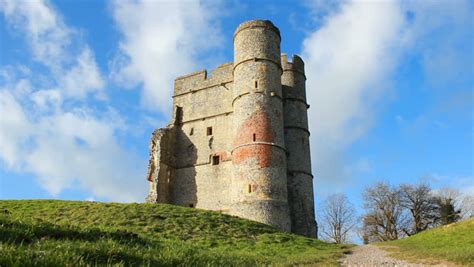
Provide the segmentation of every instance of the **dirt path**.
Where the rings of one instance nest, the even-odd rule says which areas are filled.
[[[369,245],[355,247],[352,251],[352,254],[349,254],[341,260],[341,266],[354,267],[371,267],[375,266],[392,267],[404,267],[408,266],[413,267],[436,266],[440,267],[449,265],[434,265],[416,264],[401,260],[392,258],[388,256],[389,252],[387,252],[375,246]]]

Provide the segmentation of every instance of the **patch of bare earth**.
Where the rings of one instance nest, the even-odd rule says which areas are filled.
[[[444,263],[414,263],[399,259],[394,258],[389,256],[391,252],[383,250],[376,246],[370,245],[365,245],[361,246],[358,246],[353,249],[350,254],[347,254],[341,261],[341,266],[352,267],[371,267],[375,266],[394,267],[409,267],[422,267],[427,266],[448,267],[455,266],[455,265]]]

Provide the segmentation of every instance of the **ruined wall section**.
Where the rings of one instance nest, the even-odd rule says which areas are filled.
[[[272,225],[286,231],[290,231],[290,222],[287,198],[286,163],[285,148],[283,130],[283,116],[281,82],[280,44],[280,32],[270,21],[256,20],[243,23],[239,26],[234,35],[234,84],[233,109],[234,135],[232,157],[234,172],[232,183],[232,204],[230,214]]]
[[[231,147],[232,117],[233,113],[232,106],[232,91],[233,87],[232,62],[217,67],[208,77],[206,70],[177,78],[175,82],[174,107],[181,107],[182,121],[177,127],[177,135],[176,152],[177,158],[175,175],[172,180],[172,203],[183,206],[226,211],[229,205],[229,185],[231,181],[232,171],[230,151]]]
[[[308,121],[307,110],[309,106],[306,101],[306,89],[305,85],[306,79],[304,71],[304,63],[299,56],[294,55],[291,62],[288,61],[287,55],[283,54],[281,58],[283,72],[282,77],[282,86],[284,102],[284,122],[285,144],[287,151],[287,161],[288,175],[287,179],[288,187],[288,198],[291,220],[292,232],[298,234],[310,237],[316,237],[316,225],[314,211],[313,180],[313,176],[311,172],[311,164],[309,138]]]
[[[168,126],[170,127],[157,129],[153,133],[150,142],[149,148],[150,154],[149,159],[147,179],[150,185],[150,190],[145,200],[148,203],[170,203],[170,193],[171,189],[170,184],[170,180],[174,175],[174,168],[176,160],[174,150],[176,142],[176,134],[173,126]]]

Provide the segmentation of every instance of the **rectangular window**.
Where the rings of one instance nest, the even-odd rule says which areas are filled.
[[[257,89],[258,87],[258,82],[256,79],[254,82],[254,88]]]
[[[191,128],[189,134],[191,136],[192,136],[194,132],[194,128]]]
[[[207,127],[207,136],[209,136],[213,134],[212,127]]]
[[[251,184],[248,184],[248,193],[251,193],[252,192],[252,188]]]
[[[220,157],[218,156],[212,156],[212,165],[218,165],[220,162]]]
[[[253,140],[255,143],[256,139],[256,134],[253,134]]]

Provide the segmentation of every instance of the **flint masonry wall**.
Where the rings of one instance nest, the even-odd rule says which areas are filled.
[[[280,40],[280,32],[273,24],[263,21],[251,21],[240,25],[234,35],[234,88],[233,92],[234,124],[234,135],[232,155],[232,160],[234,167],[232,203],[231,214],[273,225],[287,231],[291,229],[287,197],[286,162],[283,126],[283,115],[281,81]]]
[[[307,236],[316,236],[316,228],[314,210],[313,179],[311,172],[311,164],[309,140],[310,134],[308,124],[307,110],[309,106],[306,101],[306,90],[305,85],[306,77],[304,71],[304,64],[301,58],[295,55],[290,63],[284,53],[281,58],[283,72],[282,77],[284,116],[284,124],[285,146],[287,149],[287,163],[288,173],[287,177],[288,201],[290,210],[291,224],[291,232]]]
[[[314,203],[309,148],[309,137],[305,91],[304,63],[297,55],[290,63],[285,55],[280,55],[280,32],[270,21],[257,20],[241,23],[234,35],[234,62],[223,64],[209,74],[204,70],[176,78],[173,99],[173,118],[167,128],[155,130],[150,143],[150,159],[148,177],[150,184],[150,192],[146,199],[147,202],[159,202],[220,211],[272,225],[284,230],[312,237],[316,237],[316,226],[314,218]]]

